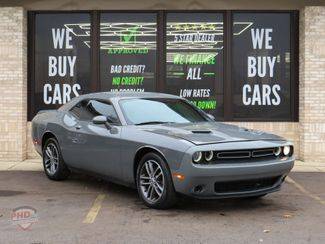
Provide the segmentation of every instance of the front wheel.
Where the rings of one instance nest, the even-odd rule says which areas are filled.
[[[138,166],[137,171],[136,179],[138,192],[140,197],[148,207],[158,209],[165,209],[169,208],[175,204],[177,199],[173,184],[171,175],[168,167],[164,160],[156,153],[147,153],[141,160]]]
[[[66,165],[63,160],[58,142],[55,138],[49,138],[45,143],[44,147],[43,148],[43,162],[44,170],[48,178],[52,180],[62,180],[66,179],[69,175],[70,171]]]

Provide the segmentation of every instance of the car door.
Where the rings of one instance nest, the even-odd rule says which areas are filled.
[[[75,106],[77,107],[71,109],[70,113],[76,117],[76,122],[67,134],[66,140],[67,140],[66,154],[68,155],[69,164],[73,167],[116,178],[122,178],[122,171],[120,165],[121,126],[113,105],[109,101],[92,99],[83,101]],[[99,115],[104,115],[109,119],[111,128],[110,129],[103,125],[93,124],[92,118]]]

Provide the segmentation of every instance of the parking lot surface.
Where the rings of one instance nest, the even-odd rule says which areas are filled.
[[[174,209],[167,210],[155,210],[146,208],[139,199],[136,190],[106,182],[93,177],[75,174],[66,181],[54,182],[47,179],[43,172],[37,171],[0,171],[0,243],[325,243],[325,172],[292,172],[289,179],[285,182],[280,192],[271,194],[259,200],[235,199],[206,201],[182,198]],[[35,209],[33,224],[23,229],[13,218],[13,210],[24,206]]]

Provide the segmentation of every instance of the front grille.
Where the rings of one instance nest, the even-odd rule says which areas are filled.
[[[215,192],[218,193],[226,193],[239,192],[243,192],[254,191],[272,187],[273,186],[280,180],[281,176],[277,176],[277,177],[264,178],[260,179],[244,180],[239,181],[223,182],[216,182],[215,185]]]
[[[252,163],[270,161],[280,159],[285,156],[281,152],[281,147],[273,147],[271,148],[244,149],[236,150],[227,150],[219,151],[215,150],[207,151],[202,151],[202,156],[199,162],[192,162],[195,164],[207,165],[216,164],[227,164],[248,163]],[[211,152],[213,154],[211,157]]]
[[[224,152],[217,152],[217,156],[216,154],[217,159],[231,159],[246,158],[250,158],[251,156],[251,152],[249,151],[226,151]]]
[[[264,157],[274,155],[274,150],[276,150],[272,148],[269,148],[265,149],[261,149],[253,150],[252,153],[252,157]]]
[[[243,150],[239,150],[223,151],[219,151],[215,152],[214,160],[228,160],[245,159],[254,158],[269,157],[273,157],[275,158],[274,152],[275,148],[264,148],[266,149],[261,149]]]

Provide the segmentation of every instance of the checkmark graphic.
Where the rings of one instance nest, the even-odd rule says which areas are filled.
[[[135,32],[136,34],[137,30],[138,32],[139,26],[136,26],[132,28],[127,31],[122,35],[121,36],[121,41],[127,43],[131,42],[133,38],[134,43],[136,40]]]

